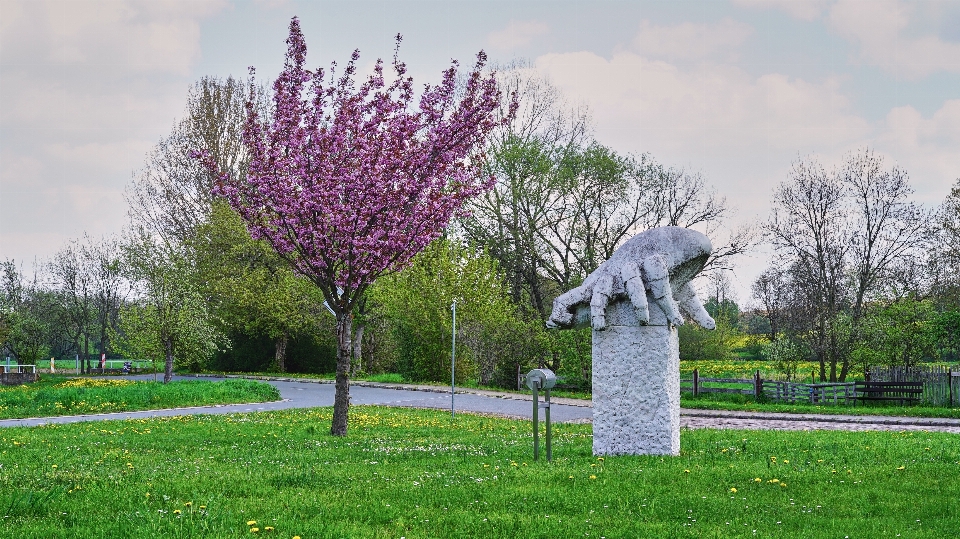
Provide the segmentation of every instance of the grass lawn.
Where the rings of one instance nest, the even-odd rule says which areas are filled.
[[[0,537],[302,537],[388,538],[729,537],[959,537],[960,529],[960,435],[917,432],[790,432],[683,430],[680,457],[592,457],[589,425],[555,425],[554,463],[532,462],[530,422],[460,415],[455,420],[438,411],[354,407],[348,438],[329,437],[330,409],[86,423],[0,430]]]
[[[698,409],[805,414],[863,415],[930,418],[960,418],[960,407],[935,406],[922,404],[918,405],[904,406],[894,403],[859,403],[855,405],[831,404],[817,405],[768,402],[755,402],[753,395],[744,395],[713,393],[702,393],[695,398],[690,392],[682,392],[681,397],[681,406],[685,408]]]
[[[278,390],[269,384],[241,379],[231,379],[219,382],[195,381],[176,381],[166,384],[150,381],[133,381],[121,379],[97,378],[69,378],[41,374],[41,380],[35,383],[16,386],[0,386],[0,419],[20,418],[117,412],[218,404],[276,401],[280,398]]]

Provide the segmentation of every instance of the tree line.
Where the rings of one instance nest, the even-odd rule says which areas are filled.
[[[870,364],[911,364],[928,358],[955,357],[960,301],[960,183],[936,211],[914,204],[907,173],[866,149],[852,154],[830,171],[812,158],[800,158],[774,193],[770,218],[759,225],[728,229],[733,210],[700,174],[659,163],[653,156],[620,154],[593,138],[588,111],[566,101],[561,93],[527,64],[517,63],[500,67],[497,81],[517,102],[502,101],[500,116],[514,118],[493,128],[483,143],[482,173],[496,178],[495,186],[469,201],[443,236],[433,241],[404,269],[379,279],[354,301],[349,334],[350,374],[397,372],[412,381],[447,381],[450,371],[451,303],[458,301],[458,378],[484,384],[514,386],[517,372],[543,365],[560,373],[568,384],[590,387],[590,330],[547,332],[543,326],[554,297],[580,283],[634,233],[661,225],[695,227],[709,234],[716,248],[700,281],[718,330],[681,327],[681,352],[685,358],[734,357],[734,351],[776,361],[787,372],[800,361],[817,360],[821,380],[842,380]],[[327,296],[262,238],[252,236],[245,220],[216,189],[217,176],[190,154],[202,148],[216,168],[242,182],[251,159],[241,137],[250,106],[269,119],[271,90],[207,76],[190,88],[184,118],[155,146],[127,189],[130,223],[121,236],[72,241],[28,277],[12,259],[3,262],[0,333],[5,353],[26,364],[45,357],[83,358],[84,371],[98,354],[156,360],[190,370],[333,372],[338,354],[337,319]],[[729,274],[737,259],[763,240],[775,249],[772,265],[753,283],[753,308],[741,310],[730,294]]]

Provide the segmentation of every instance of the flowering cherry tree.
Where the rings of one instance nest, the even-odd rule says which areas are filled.
[[[219,178],[216,189],[245,220],[252,237],[266,239],[297,271],[310,279],[321,291],[336,316],[338,344],[335,403],[331,434],[347,434],[352,311],[369,286],[380,276],[407,267],[412,257],[438,236],[467,200],[492,186],[493,179],[480,173],[480,148],[489,131],[510,119],[497,113],[502,97],[493,75],[481,75],[487,57],[479,52],[474,70],[458,86],[456,61],[444,73],[439,86],[426,86],[418,97],[404,64],[394,54],[392,83],[385,78],[383,61],[378,60],[372,74],[361,84],[355,83],[357,50],[338,77],[334,63],[328,71],[304,69],[306,47],[297,17],[291,20],[285,67],[273,85],[272,118],[262,118],[250,99],[242,141],[251,155],[246,179],[240,180],[218,170],[206,152],[194,152]],[[251,68],[251,97],[255,88]]]

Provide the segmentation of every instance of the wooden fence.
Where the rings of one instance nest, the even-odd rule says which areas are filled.
[[[929,404],[941,406],[952,406],[956,403],[960,403],[960,366],[926,365],[924,366],[902,367],[894,367],[874,366],[869,368],[866,373],[866,380],[871,381],[914,382],[923,382],[923,392],[922,401]]]
[[[827,403],[838,404],[852,403],[855,397],[854,382],[812,384],[762,379],[758,370],[752,379],[714,378],[700,376],[696,368],[692,374],[692,378],[680,379],[681,391],[690,391],[696,396],[702,393],[727,393],[753,395],[762,395],[769,399],[780,402],[819,404]]]
[[[845,404],[852,403],[855,397],[854,382],[836,383],[823,383],[811,384],[780,381],[762,380],[762,392],[767,398],[780,402],[819,404],[827,403],[836,404]]]

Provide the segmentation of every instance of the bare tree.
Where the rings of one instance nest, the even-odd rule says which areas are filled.
[[[246,174],[248,157],[242,143],[241,136],[246,115],[245,102],[250,97],[256,103],[265,104],[264,91],[248,96],[246,83],[229,78],[204,77],[189,89],[185,118],[175,125],[169,136],[161,140],[148,155],[146,164],[135,176],[125,195],[130,208],[129,213],[132,221],[147,227],[152,232],[172,241],[183,242],[202,223],[207,221],[214,197],[212,190],[214,179],[204,166],[188,154],[200,148],[206,148],[222,171],[229,172],[233,178],[243,179]]]
[[[862,320],[865,301],[882,290],[906,260],[917,255],[924,241],[928,214],[907,199],[912,193],[905,172],[897,167],[884,171],[882,159],[867,149],[846,156],[842,166],[829,172],[813,159],[798,160],[791,170],[789,178],[775,190],[772,215],[765,228],[769,239],[778,252],[780,266],[790,268],[792,291],[791,311],[804,313],[807,330],[799,333],[819,362],[821,380],[844,381],[850,370],[849,354]],[[771,283],[757,281],[754,288],[762,293]]]
[[[93,324],[95,311],[93,285],[90,270],[84,259],[83,246],[76,240],[71,240],[68,244],[59,250],[47,264],[47,269],[53,289],[59,292],[66,308],[70,322],[74,345],[79,357],[81,372],[88,372],[92,367],[89,352],[90,331]]]

